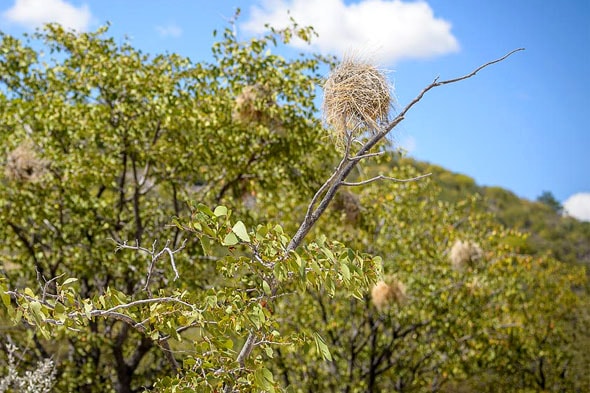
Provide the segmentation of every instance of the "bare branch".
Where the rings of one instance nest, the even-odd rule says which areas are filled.
[[[420,101],[427,92],[435,87],[458,82],[472,77],[476,75],[480,71],[485,68],[489,66],[500,62],[504,60],[513,54],[520,51],[524,51],[524,48],[519,48],[512,51],[500,58],[489,62],[484,64],[480,66],[470,73],[460,77],[441,81],[440,82],[438,77],[429,85],[420,92],[399,114],[384,130],[383,133],[386,134],[398,124],[402,120],[398,121],[399,118],[403,119],[405,115],[414,105]]]
[[[45,282],[43,289],[41,302],[45,302],[48,292],[49,288],[50,285],[58,279],[64,276],[66,274],[64,273],[51,279]]]
[[[245,361],[249,356],[251,352],[255,345],[256,339],[254,332],[250,332],[248,337],[238,356],[237,360],[241,367],[241,368],[245,368]]]
[[[381,175],[359,182],[339,182],[343,186],[351,186],[351,187],[364,185],[380,180],[388,180],[396,182],[410,182],[415,181],[431,176],[431,172],[427,174],[421,175],[416,177],[405,179],[400,179],[387,176]]]
[[[98,316],[107,315],[117,310],[124,309],[136,306],[143,304],[158,303],[177,303],[185,306],[194,310],[195,306],[180,299],[172,297],[163,297],[161,298],[152,298],[144,299],[133,301],[129,303],[121,304],[113,307],[107,310],[94,310],[90,312],[90,316]],[[204,310],[196,310],[201,312]]]
[[[482,65],[470,73],[464,76],[439,82],[439,85],[450,84],[448,83],[453,83],[470,78],[476,75],[480,71],[485,68],[489,66],[500,62],[504,60],[513,54],[520,51],[524,51],[526,48],[520,48],[513,50],[502,57],[498,59],[489,62]]]
[[[388,133],[402,121],[407,113],[414,105],[420,101],[427,92],[435,87],[457,82],[470,78],[486,67],[495,64],[504,60],[514,53],[523,50],[523,47],[510,52],[499,59],[491,61],[477,68],[468,74],[457,78],[441,81],[437,78],[417,95],[382,131],[377,133],[362,146],[358,151],[355,156],[349,159],[345,156],[329,179],[323,184],[314,196],[303,221],[287,247],[287,252],[294,250],[298,247],[325,210],[346,178],[361,159],[374,153],[369,152],[375,145],[386,137]],[[322,195],[323,196],[315,209],[313,208]]]
[[[253,349],[256,344],[256,334],[251,330],[237,358],[237,361],[242,369],[244,369],[246,360],[250,355]],[[227,384],[224,389],[224,393],[228,393],[232,391],[232,384]]]
[[[169,247],[171,241],[167,240],[165,247],[159,251],[156,251],[157,239],[153,242],[151,250],[140,246],[137,240],[135,246],[128,245],[126,241],[122,243],[118,242],[111,238],[116,244],[115,252],[124,249],[128,249],[143,252],[151,256],[151,261],[149,266],[145,284],[143,290],[147,290],[152,276],[156,261],[165,253],[168,254],[172,268],[175,274],[174,281],[180,277],[175,263],[174,254],[184,249],[186,245],[187,239],[184,240],[181,246],[174,250]]]
[[[348,159],[348,160],[357,162],[363,159],[373,157],[382,155],[386,152],[383,151],[379,151],[381,152],[370,153],[361,155],[357,155]]]
[[[364,158],[371,157],[382,153],[371,153],[370,150],[382,140],[404,119],[407,112],[422,99],[425,94],[435,87],[457,82],[470,78],[486,67],[501,62],[513,54],[524,49],[520,48],[510,52],[502,57],[484,64],[467,74],[457,78],[441,81],[437,78],[420,92],[393,120],[361,146],[354,156],[350,158],[350,150],[352,143],[352,132],[346,133],[344,156],[334,171],[322,186],[317,191],[309,204],[304,218],[296,232],[291,239],[285,251],[285,256],[298,247],[334,198],[339,187],[344,186],[358,186],[370,183],[381,179],[404,182],[417,180],[431,175],[430,174],[422,175],[412,179],[398,179],[381,175],[361,182],[354,183],[344,181],[357,164]],[[239,354],[237,359],[241,367],[245,366],[245,361],[252,351],[255,345],[255,332],[251,331]],[[232,385],[226,385],[224,391],[229,392]]]

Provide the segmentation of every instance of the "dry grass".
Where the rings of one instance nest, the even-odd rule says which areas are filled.
[[[359,197],[355,194],[351,192],[347,191],[339,191],[336,195],[333,206],[335,210],[342,212],[344,216],[346,222],[350,224],[357,224],[361,216],[362,206]]]
[[[20,144],[12,151],[8,154],[5,166],[5,176],[9,179],[14,181],[29,182],[37,182],[47,171],[48,164],[47,161],[40,158],[35,151],[33,143],[26,141]]]
[[[343,136],[347,132],[360,133],[365,131],[378,132],[381,123],[387,122],[393,99],[390,87],[384,73],[368,62],[350,56],[344,58],[341,64],[332,71],[324,85],[324,94],[323,111],[325,122],[333,128],[337,135]]]

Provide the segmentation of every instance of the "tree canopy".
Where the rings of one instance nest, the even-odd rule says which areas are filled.
[[[23,40],[0,34],[0,147],[4,168],[0,181],[1,296],[6,367],[0,390],[17,389],[14,356],[19,356],[18,368],[38,370],[51,357],[56,369],[46,373],[56,391],[102,392],[367,391],[583,391],[589,388],[587,378],[589,330],[587,279],[582,266],[562,263],[551,255],[522,247],[527,236],[498,222],[476,193],[456,194],[452,201],[427,173],[401,158],[385,137],[429,89],[469,78],[493,61],[460,78],[432,83],[394,117],[384,108],[359,107],[343,98],[335,123],[323,124],[316,106],[317,87],[323,84],[321,69],[336,66],[333,59],[316,56],[286,59],[272,50],[296,37],[310,41],[314,30],[295,25],[242,43],[228,27],[212,46],[212,62],[195,62],[174,54],[148,55],[109,36],[107,26],[91,33],[70,33],[57,25],[51,25]],[[390,106],[383,98],[376,104]]]

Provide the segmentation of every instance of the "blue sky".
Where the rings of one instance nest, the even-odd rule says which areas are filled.
[[[398,0],[333,0],[167,1],[61,0],[0,0],[0,30],[17,36],[48,20],[57,21],[80,30],[92,30],[110,20],[110,34],[117,38],[130,37],[135,46],[149,53],[174,52],[190,57],[194,61],[209,60],[213,29],[224,29],[237,6],[243,10],[238,25],[238,35],[245,39],[259,31],[264,22],[269,21],[278,26],[285,22],[288,8],[300,24],[312,24],[321,35],[314,46],[294,48],[299,51],[312,50],[340,55],[347,51],[359,51],[387,70],[394,84],[399,109],[437,76],[444,79],[458,76],[515,48],[526,47],[524,51],[464,82],[439,88],[428,94],[395,131],[394,139],[410,151],[410,155],[474,177],[478,184],[502,186],[523,197],[534,199],[545,190],[551,191],[576,216],[590,220],[590,91],[590,1],[506,0],[485,1],[457,0],[402,1]]]

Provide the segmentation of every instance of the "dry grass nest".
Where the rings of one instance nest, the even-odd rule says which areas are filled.
[[[371,292],[371,301],[380,312],[385,310],[394,303],[400,305],[404,303],[407,297],[406,294],[406,286],[398,279],[394,276],[392,276],[376,283]]]
[[[357,224],[361,216],[362,206],[359,197],[355,194],[348,191],[339,191],[336,195],[333,206],[336,211],[343,213],[346,222],[350,224]]]
[[[251,85],[245,86],[235,99],[234,108],[232,115],[232,118],[236,121],[244,123],[259,123],[268,120],[264,108],[269,107],[275,104],[275,100],[272,93],[264,86],[260,84]]]
[[[325,122],[333,128],[337,135],[343,135],[347,132],[352,132],[356,134],[366,131],[377,132],[381,124],[388,121],[388,117],[393,100],[390,86],[384,73],[368,62],[351,57],[346,57],[342,62],[329,76],[324,85],[324,92],[323,111]]]
[[[457,240],[453,245],[450,251],[450,260],[453,268],[457,270],[461,270],[467,267],[473,267],[483,256],[483,252],[480,246],[476,243],[471,241],[467,241]]]
[[[5,166],[5,175],[9,180],[24,182],[35,182],[41,179],[41,177],[48,171],[48,162],[37,155],[32,142],[24,141],[8,154]]]

